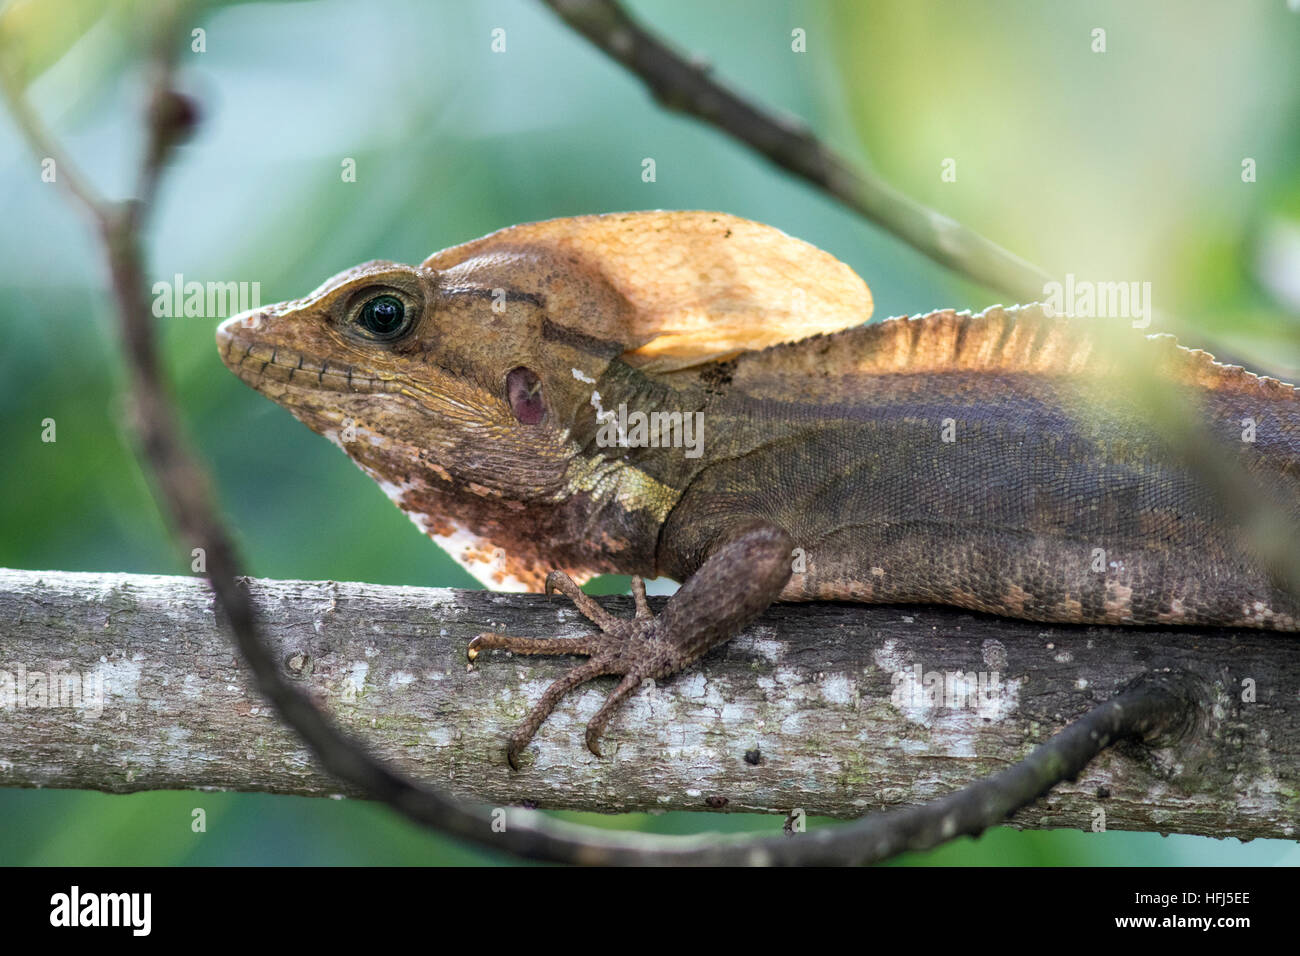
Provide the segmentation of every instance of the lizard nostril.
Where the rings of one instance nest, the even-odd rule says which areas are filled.
[[[219,341],[225,341],[241,330],[256,330],[260,328],[266,315],[261,309],[244,312],[226,319],[217,328],[217,337]]]

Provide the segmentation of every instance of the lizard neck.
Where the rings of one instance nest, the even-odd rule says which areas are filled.
[[[432,454],[416,432],[391,430],[382,436],[367,433],[351,443],[338,440],[338,431],[313,420],[307,423],[339,444],[413,522],[486,586],[500,590],[539,591],[549,571],[561,569],[580,582],[600,573],[655,575],[658,534],[698,461],[682,443],[652,444],[638,424],[638,415],[676,410],[683,415],[699,413],[700,396],[658,384],[616,360],[596,383],[578,379],[584,398],[555,448],[526,460],[511,460],[509,481],[493,481],[482,467],[465,471],[443,465],[470,458],[470,448],[453,455]],[[698,417],[692,417],[678,435],[699,444]]]
[[[586,400],[574,416],[569,437],[572,450],[562,487],[552,495],[553,506],[565,514],[577,546],[596,570],[647,575],[659,573],[654,559],[660,531],[685,488],[707,460],[704,426],[707,397],[700,389],[672,387],[656,381],[619,360],[612,360],[596,382],[583,381]]]

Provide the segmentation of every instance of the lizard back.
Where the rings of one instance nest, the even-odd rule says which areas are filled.
[[[937,602],[1033,619],[1069,622],[1214,624],[1295,630],[1300,617],[1296,602],[1273,583],[1265,557],[1146,409],[1150,380],[1175,389],[1215,454],[1235,458],[1255,489],[1243,493],[1269,496],[1291,523],[1300,518],[1300,393],[1292,386],[1216,362],[1205,352],[1180,348],[1170,336],[1108,335],[1094,322],[1056,318],[1030,307],[894,319],[742,355],[725,368],[727,387],[705,408],[726,425],[668,521],[665,536],[679,542],[704,533],[699,514],[754,513],[786,527],[801,549],[784,600],[834,599],[881,602]]]

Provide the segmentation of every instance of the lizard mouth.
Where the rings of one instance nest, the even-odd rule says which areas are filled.
[[[320,359],[306,352],[283,345],[262,340],[255,332],[258,316],[245,313],[226,320],[216,330],[216,339],[220,356],[227,367],[249,386],[264,393],[286,385],[318,391],[369,394],[391,391],[392,382],[376,375],[368,369],[334,360]]]

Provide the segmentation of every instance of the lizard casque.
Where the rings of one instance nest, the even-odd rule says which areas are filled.
[[[1144,412],[1132,372],[1094,321],[1051,317],[1035,306],[866,322],[873,306],[868,288],[845,264],[775,229],[714,212],[647,212],[563,219],[514,227],[436,254],[417,267],[375,260],[339,274],[306,297],[229,318],[216,334],[222,359],[240,378],[343,448],[417,524],[490,587],[564,592],[600,630],[577,640],[480,635],[468,649],[588,656],[546,692],[508,744],[511,765],[564,693],[597,675],[623,677],[587,728],[591,751],[617,706],[646,679],[669,676],[738,632],[774,600],[934,602],[1034,620],[1123,624],[1196,624],[1297,630],[1300,606],[1274,583],[1263,560]],[[1300,517],[1300,390],[1129,329],[1122,342],[1150,377],[1180,391],[1203,419],[1204,439],[1234,457],[1289,517]],[[635,618],[616,620],[579,589],[581,581],[604,571],[632,574]],[[657,618],[646,605],[642,575],[684,582]]]

